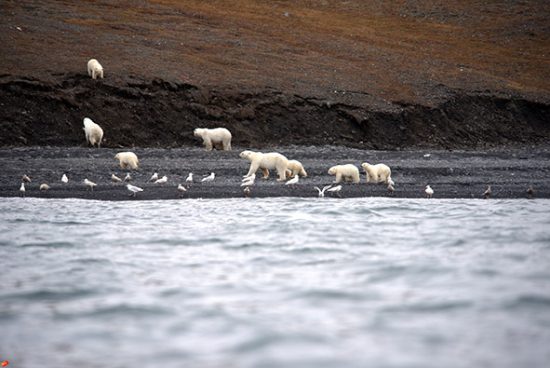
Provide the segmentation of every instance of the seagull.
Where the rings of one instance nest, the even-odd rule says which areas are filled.
[[[328,185],[326,186],[325,186],[321,189],[315,186],[314,189],[316,189],[318,192],[318,197],[320,198],[324,198],[325,194],[324,194],[326,190],[330,188],[333,185]]]
[[[532,185],[530,185],[526,192],[527,192],[527,194],[529,198],[533,198],[534,194],[534,190]]]
[[[26,176],[28,175],[23,175],[22,177],[22,181],[25,182],[30,183],[31,181],[30,177]]]
[[[340,198],[340,192],[342,189],[342,185],[340,185],[327,189],[327,192],[336,193]]]
[[[490,197],[492,193],[491,186],[489,185],[486,190],[483,194],[484,199],[486,199]]]
[[[180,196],[184,194],[183,193],[187,191],[187,189],[181,184],[179,184],[177,188],[177,190],[181,193]]]
[[[190,172],[187,177],[185,181],[187,182],[185,183],[192,183],[193,181],[193,174],[194,173]]]
[[[392,183],[390,182],[389,181],[387,188],[389,194],[392,195],[393,195],[393,194],[395,190],[395,189]]]
[[[129,181],[133,180],[132,179],[132,178],[130,174],[131,173],[127,173],[124,179],[124,182]]]
[[[205,177],[200,181],[202,182],[210,182],[214,181],[215,175],[216,174],[212,172],[209,176]]]
[[[166,183],[168,179],[166,175],[161,178],[155,181],[155,184],[162,184]]]
[[[292,185],[297,184],[299,180],[299,176],[297,174],[295,177],[291,179],[286,182],[285,181],[285,185]]]
[[[84,186],[85,184],[93,193],[93,189],[96,185],[97,187],[97,184],[91,181],[86,178],[85,178],[83,182],[84,182]]]
[[[143,192],[143,189],[139,187],[129,184],[126,185],[126,186],[129,191],[133,193],[130,196],[136,197],[136,194],[139,192]]]
[[[433,194],[434,194],[434,190],[429,186],[431,185],[427,185],[425,189],[425,192],[427,196],[427,198],[432,198]]]
[[[69,181],[67,176],[65,175],[67,174],[63,174],[62,178],[61,179],[62,182],[66,184]]]
[[[24,182],[22,182],[19,190],[22,194],[23,197],[25,197],[25,191],[26,191],[25,187]]]
[[[430,158],[431,156],[431,154],[427,153],[422,156],[425,158]]]
[[[250,197],[251,191],[250,186],[249,188],[248,186],[244,188],[243,192],[246,197]]]
[[[50,189],[50,186],[48,184],[44,183],[42,183],[39,188],[42,191],[46,191]]]
[[[151,177],[149,181],[154,181],[158,180],[158,174],[156,171]]]
[[[122,182],[122,179],[117,176],[114,174],[111,175],[111,180],[114,182]]]

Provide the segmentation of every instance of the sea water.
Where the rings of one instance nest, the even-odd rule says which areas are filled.
[[[2,198],[0,204],[0,361],[8,360],[13,367],[489,367],[548,367],[550,363],[550,200],[420,200],[377,198],[347,199],[235,199],[120,202]]]

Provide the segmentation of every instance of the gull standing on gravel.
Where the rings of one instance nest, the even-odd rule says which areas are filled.
[[[177,189],[180,193],[180,197],[188,190],[181,184],[179,184],[177,188]]]
[[[50,186],[46,183],[42,183],[39,188],[41,192],[42,191],[46,191],[50,189]]]
[[[190,172],[187,177],[185,181],[187,183],[193,183],[193,174],[194,173]]]
[[[122,182],[122,179],[116,175],[114,174],[111,175],[111,180],[114,182]]]
[[[334,193],[338,195],[339,198],[341,195],[340,193],[342,189],[342,185],[340,185],[327,189],[327,192]]]
[[[299,179],[299,175],[296,175],[295,177],[291,179],[286,182],[285,181],[285,185],[293,185],[298,183]]]
[[[212,172],[211,174],[201,180],[201,182],[210,182],[214,181],[215,177],[215,173]]]
[[[69,180],[67,176],[65,175],[67,174],[63,174],[62,178],[61,179],[62,182],[66,184],[67,184]]]
[[[93,192],[93,189],[96,185],[97,187],[97,184],[91,181],[86,178],[85,177],[84,181],[83,181],[86,186]]]
[[[25,191],[26,191],[25,187],[24,182],[22,182],[19,190],[22,194],[23,197],[25,197]]]
[[[139,187],[129,184],[126,185],[126,186],[129,191],[133,193],[130,196],[136,197],[136,194],[139,192],[143,192],[143,189]]]
[[[127,173],[124,179],[124,182],[131,181],[132,179],[131,175],[129,174],[131,173]]]
[[[489,185],[483,194],[483,197],[484,199],[488,199],[492,194],[491,185]]]
[[[434,190],[429,186],[431,185],[426,185],[425,190],[425,191],[427,198],[432,198],[433,194],[434,194]]]
[[[245,196],[246,197],[250,197],[251,193],[251,191],[250,186],[249,188],[248,186],[244,188],[243,192]]]
[[[155,181],[155,184],[163,184],[167,182],[168,180],[167,176],[166,175],[161,178]]]
[[[325,191],[330,188],[331,188],[332,185],[328,185],[326,186],[325,186],[321,189],[316,186],[313,188],[316,189],[318,192],[318,197],[320,198],[324,198],[325,196]]]
[[[22,182],[25,182],[30,183],[31,181],[30,177],[25,174],[25,175],[22,176]]]
[[[158,174],[156,171],[151,177],[149,181],[151,182],[154,181],[158,180]]]

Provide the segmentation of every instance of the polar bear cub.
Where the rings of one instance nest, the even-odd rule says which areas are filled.
[[[354,183],[360,183],[360,178],[359,169],[355,165],[351,164],[344,165],[338,165],[331,167],[328,171],[328,175],[336,175],[334,183],[340,183],[342,180],[347,181],[351,181]]]
[[[93,147],[96,143],[99,149],[104,133],[101,127],[90,119],[86,117],[83,121],[86,140]]]
[[[296,160],[289,160],[288,165],[287,174],[286,172],[287,177],[294,177],[297,175],[303,177],[307,177],[307,173],[304,168],[301,162],[300,162]]]
[[[136,154],[132,152],[120,152],[115,155],[115,159],[119,160],[120,167],[123,169],[129,168],[134,169],[132,170],[138,169],[139,162],[138,158]]]
[[[92,77],[94,79],[98,78],[96,77],[104,78],[104,74],[102,65],[95,59],[90,59],[87,64],[87,69],[88,75]]]
[[[229,130],[225,128],[216,128],[212,129],[202,128],[196,128],[194,131],[194,136],[199,137],[203,139],[203,143],[207,151],[211,151],[214,147],[217,148],[221,145],[223,150],[227,151],[231,151],[231,142],[232,136]]]
[[[391,175],[391,171],[390,167],[384,164],[380,164],[372,165],[366,162],[361,165],[364,170],[366,174],[366,182],[369,183],[369,182],[374,183],[379,183],[383,182],[386,184],[392,183]]]
[[[278,177],[277,181],[284,181],[286,178],[286,172],[288,168],[289,164],[289,160],[283,155],[279,153],[273,152],[267,153],[257,152],[246,150],[241,152],[239,156],[250,161],[251,163],[250,168],[246,176],[250,176],[255,173],[260,167],[265,174],[264,168],[268,170],[273,169],[277,171]]]

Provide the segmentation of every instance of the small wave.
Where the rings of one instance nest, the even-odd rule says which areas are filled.
[[[510,309],[535,308],[542,308],[547,311],[550,306],[550,297],[545,295],[529,294],[531,295],[523,295],[518,297],[514,300],[508,303],[507,303],[506,307]]]
[[[38,242],[34,242],[24,243],[19,246],[23,247],[35,247],[56,248],[61,248],[72,247],[75,245],[74,244],[70,242],[59,241],[57,242],[44,242],[40,243]]]
[[[1,297],[2,300],[15,300],[38,301],[55,301],[79,298],[96,294],[96,292],[92,290],[88,289],[75,289],[73,290],[65,290],[61,291],[57,290],[39,290],[16,293],[7,294]]]

